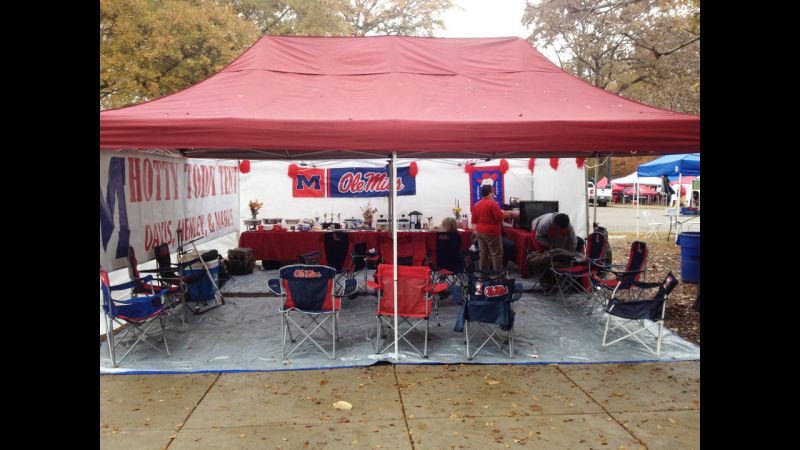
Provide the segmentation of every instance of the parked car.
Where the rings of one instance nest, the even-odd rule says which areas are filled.
[[[605,207],[608,203],[612,201],[612,188],[599,188],[597,191],[597,201],[599,206]],[[590,204],[593,204],[595,195],[595,186],[593,182],[589,181],[588,184],[588,197]]]

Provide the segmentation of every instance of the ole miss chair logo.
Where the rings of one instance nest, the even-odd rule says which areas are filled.
[[[316,197],[321,198],[325,197],[325,169],[305,168],[300,168],[294,176],[293,193],[293,197]]]
[[[310,269],[308,270],[296,269],[293,274],[294,277],[299,278],[321,278],[322,275],[321,272]]]
[[[496,285],[486,286],[483,293],[485,297],[495,298],[498,297],[504,297],[508,294],[508,290],[506,286],[501,284]]]

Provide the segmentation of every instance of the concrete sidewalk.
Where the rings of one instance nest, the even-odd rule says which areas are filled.
[[[567,365],[381,365],[351,369],[179,375],[112,375],[100,377],[100,448],[210,448],[400,448],[404,449],[445,448],[567,448],[648,449],[700,448],[700,361],[659,363]],[[331,405],[341,400],[352,403],[352,410],[337,410]]]

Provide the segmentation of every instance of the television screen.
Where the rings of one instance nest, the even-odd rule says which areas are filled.
[[[520,216],[519,218],[520,228],[526,230],[530,230],[532,221],[543,214],[555,212],[559,212],[558,201],[519,201],[520,211]]]

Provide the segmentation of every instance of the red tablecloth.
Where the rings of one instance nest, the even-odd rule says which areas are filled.
[[[240,233],[239,248],[253,248],[255,259],[260,260],[287,261],[297,261],[297,255],[323,249],[323,237],[326,232],[292,232],[257,231]],[[367,242],[367,249],[378,248],[378,239],[380,235],[387,239],[391,236],[388,232],[368,231],[349,231],[348,234],[355,243]],[[436,232],[430,232],[398,232],[398,236],[409,236],[414,242],[414,248],[429,250]],[[462,238],[462,250],[466,250],[471,242],[472,230],[460,231]],[[419,266],[426,255],[414,254],[414,264]]]
[[[507,238],[515,242],[516,253],[513,259],[520,268],[521,277],[528,277],[529,275],[526,259],[528,250],[532,248],[531,239],[531,233],[530,231],[513,228],[504,228]]]

